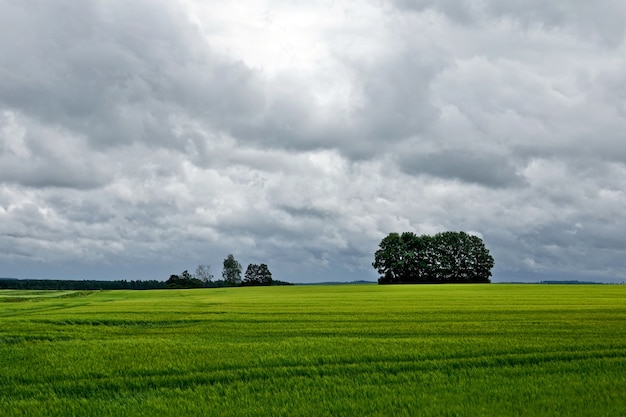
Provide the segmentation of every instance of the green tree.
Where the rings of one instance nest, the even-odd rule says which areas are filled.
[[[403,265],[402,254],[402,242],[398,233],[394,232],[383,238],[379,245],[379,249],[375,252],[375,259],[372,265],[376,269],[381,276],[379,279],[379,283],[400,283],[399,281],[402,275],[401,270]]]
[[[401,235],[397,233],[391,233],[382,240],[375,254],[375,259],[372,265],[381,275],[379,279],[379,284],[410,283],[486,282],[490,282],[491,271],[494,261],[480,238],[463,232],[445,232],[430,236],[426,235],[418,236],[411,232],[406,232]]]
[[[211,269],[210,265],[206,264],[208,265],[198,265],[195,272],[195,278],[199,279],[200,280],[206,285],[210,284],[214,277],[212,273],[211,274]]]
[[[166,282],[167,289],[168,288],[179,288],[180,282],[180,277],[177,275],[172,273]]]
[[[395,233],[391,233],[380,242],[379,249],[375,254],[375,260],[372,265],[381,274],[380,283],[402,283],[431,282],[435,280],[434,273],[435,267],[432,246],[433,237],[425,235],[418,236],[411,232],[405,232],[401,234]]]
[[[251,286],[255,285],[258,286],[268,286],[273,284],[272,274],[266,264],[249,264],[246,270],[244,278],[242,285]]]
[[[180,276],[173,274],[166,282],[166,288],[199,288],[204,286],[204,283],[200,280],[191,276],[191,275],[186,269]]]
[[[241,279],[242,267],[240,263],[236,260],[232,254],[229,254],[225,259],[223,263],[223,269],[222,276],[226,285],[231,286],[237,286],[241,284]]]

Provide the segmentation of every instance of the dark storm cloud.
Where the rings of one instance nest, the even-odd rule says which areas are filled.
[[[325,220],[329,220],[329,217],[332,217],[332,213],[319,209],[312,207],[297,207],[286,205],[282,205],[277,208],[282,210],[290,216],[294,218],[308,218]]]
[[[247,114],[239,120],[231,120],[225,128],[243,143],[300,151],[327,149],[337,149],[349,158],[359,159],[375,157],[381,153],[381,142],[392,145],[427,129],[437,116],[437,111],[430,101],[429,83],[436,73],[436,64],[417,56],[411,56],[411,51],[396,50],[389,57],[375,63],[361,62],[349,62],[351,74],[358,81],[354,87],[357,100],[345,113],[324,114],[324,109],[316,103],[314,93],[302,80],[278,77],[266,83],[267,94],[251,114]]]
[[[452,179],[483,185],[489,187],[503,187],[520,185],[524,181],[515,166],[508,161],[506,157],[499,155],[482,153],[478,154],[465,150],[447,150],[434,153],[420,153],[414,156],[401,157],[400,166],[406,172],[412,174],[425,174],[441,178]]]
[[[57,187],[82,189],[97,188],[107,183],[112,177],[101,155],[91,153],[80,141],[58,128],[45,128],[34,120],[22,117],[17,117],[8,111],[5,115],[0,114],[0,178],[3,182],[20,184],[30,187]],[[23,124],[28,124],[28,129],[23,129]]]
[[[421,134],[428,130],[438,117],[438,111],[431,101],[430,84],[435,75],[443,66],[443,62],[437,62],[434,57],[430,59],[419,54],[407,45],[396,46],[397,50],[393,51],[389,56],[374,65],[355,68],[357,78],[360,82],[359,87],[363,96],[363,103],[354,110],[354,120],[357,127],[353,133],[352,144],[347,150],[350,155],[365,155],[369,157],[379,154],[383,144],[383,149],[413,136]]]
[[[13,2],[3,7],[0,28],[0,48],[10,56],[3,64],[0,85],[0,101],[4,106],[27,114],[53,126],[60,125],[83,137],[92,145],[100,148],[127,144],[137,141],[176,148],[180,144],[174,132],[179,114],[204,118],[217,124],[248,115],[255,106],[255,92],[247,87],[252,75],[242,64],[211,54],[200,35],[175,2],[70,2]]]

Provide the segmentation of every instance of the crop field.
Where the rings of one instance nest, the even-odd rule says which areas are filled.
[[[626,416],[626,285],[460,285],[379,286],[373,285],[268,287],[183,290],[65,292],[43,291],[0,291],[0,416],[476,416]]]

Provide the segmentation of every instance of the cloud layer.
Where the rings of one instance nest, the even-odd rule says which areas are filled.
[[[626,7],[619,1],[548,3],[536,1],[397,1],[384,3],[362,0],[348,3],[264,1],[230,4],[189,0],[0,2],[0,276],[113,279],[160,279],[207,262],[219,276],[222,260],[231,252],[242,262],[268,263],[276,278],[297,282],[376,278],[371,263],[378,242],[390,232],[434,233],[445,230],[464,230],[481,235],[496,260],[495,281],[581,278],[621,282],[626,278],[625,231],[626,133]]]

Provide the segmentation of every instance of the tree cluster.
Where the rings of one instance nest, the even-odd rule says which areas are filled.
[[[439,233],[433,236],[425,235],[419,236],[411,232],[406,232],[401,234],[391,233],[382,240],[375,254],[375,259],[372,265],[381,275],[378,281],[381,284],[427,283],[490,283],[491,269],[494,265],[494,260],[479,237],[462,232],[447,232]]]
[[[205,286],[205,283],[201,280],[193,276],[186,270],[180,275],[181,276],[172,274],[166,283],[167,288],[201,288]]]
[[[273,284],[272,275],[268,268],[266,264],[249,264],[246,271],[242,286],[269,286]]]
[[[171,275],[166,282],[168,288],[190,288],[213,287],[254,286],[285,285],[294,285],[290,283],[278,280],[274,280],[270,271],[266,264],[249,264],[245,273],[244,279],[242,281],[242,266],[231,253],[223,261],[222,280],[213,280],[213,276],[209,265],[199,265],[194,275],[191,275],[188,271],[184,271],[181,275]]]
[[[173,274],[165,281],[151,280],[143,281],[139,280],[133,281],[120,280],[112,281],[88,280],[47,280],[0,278],[0,289],[49,290],[108,290],[131,289],[175,289],[198,288],[212,288],[232,286],[257,286],[280,285],[294,285],[291,283],[272,279],[272,275],[266,264],[249,264],[243,281],[241,277],[242,269],[241,265],[231,253],[224,261],[222,276],[223,280],[214,280],[210,265],[198,265],[193,275],[187,269],[180,274]]]
[[[192,288],[215,287],[224,286],[217,282],[213,282],[213,276],[210,265],[198,265],[194,275],[190,274],[187,269],[179,275],[172,274],[166,282],[166,288]]]

